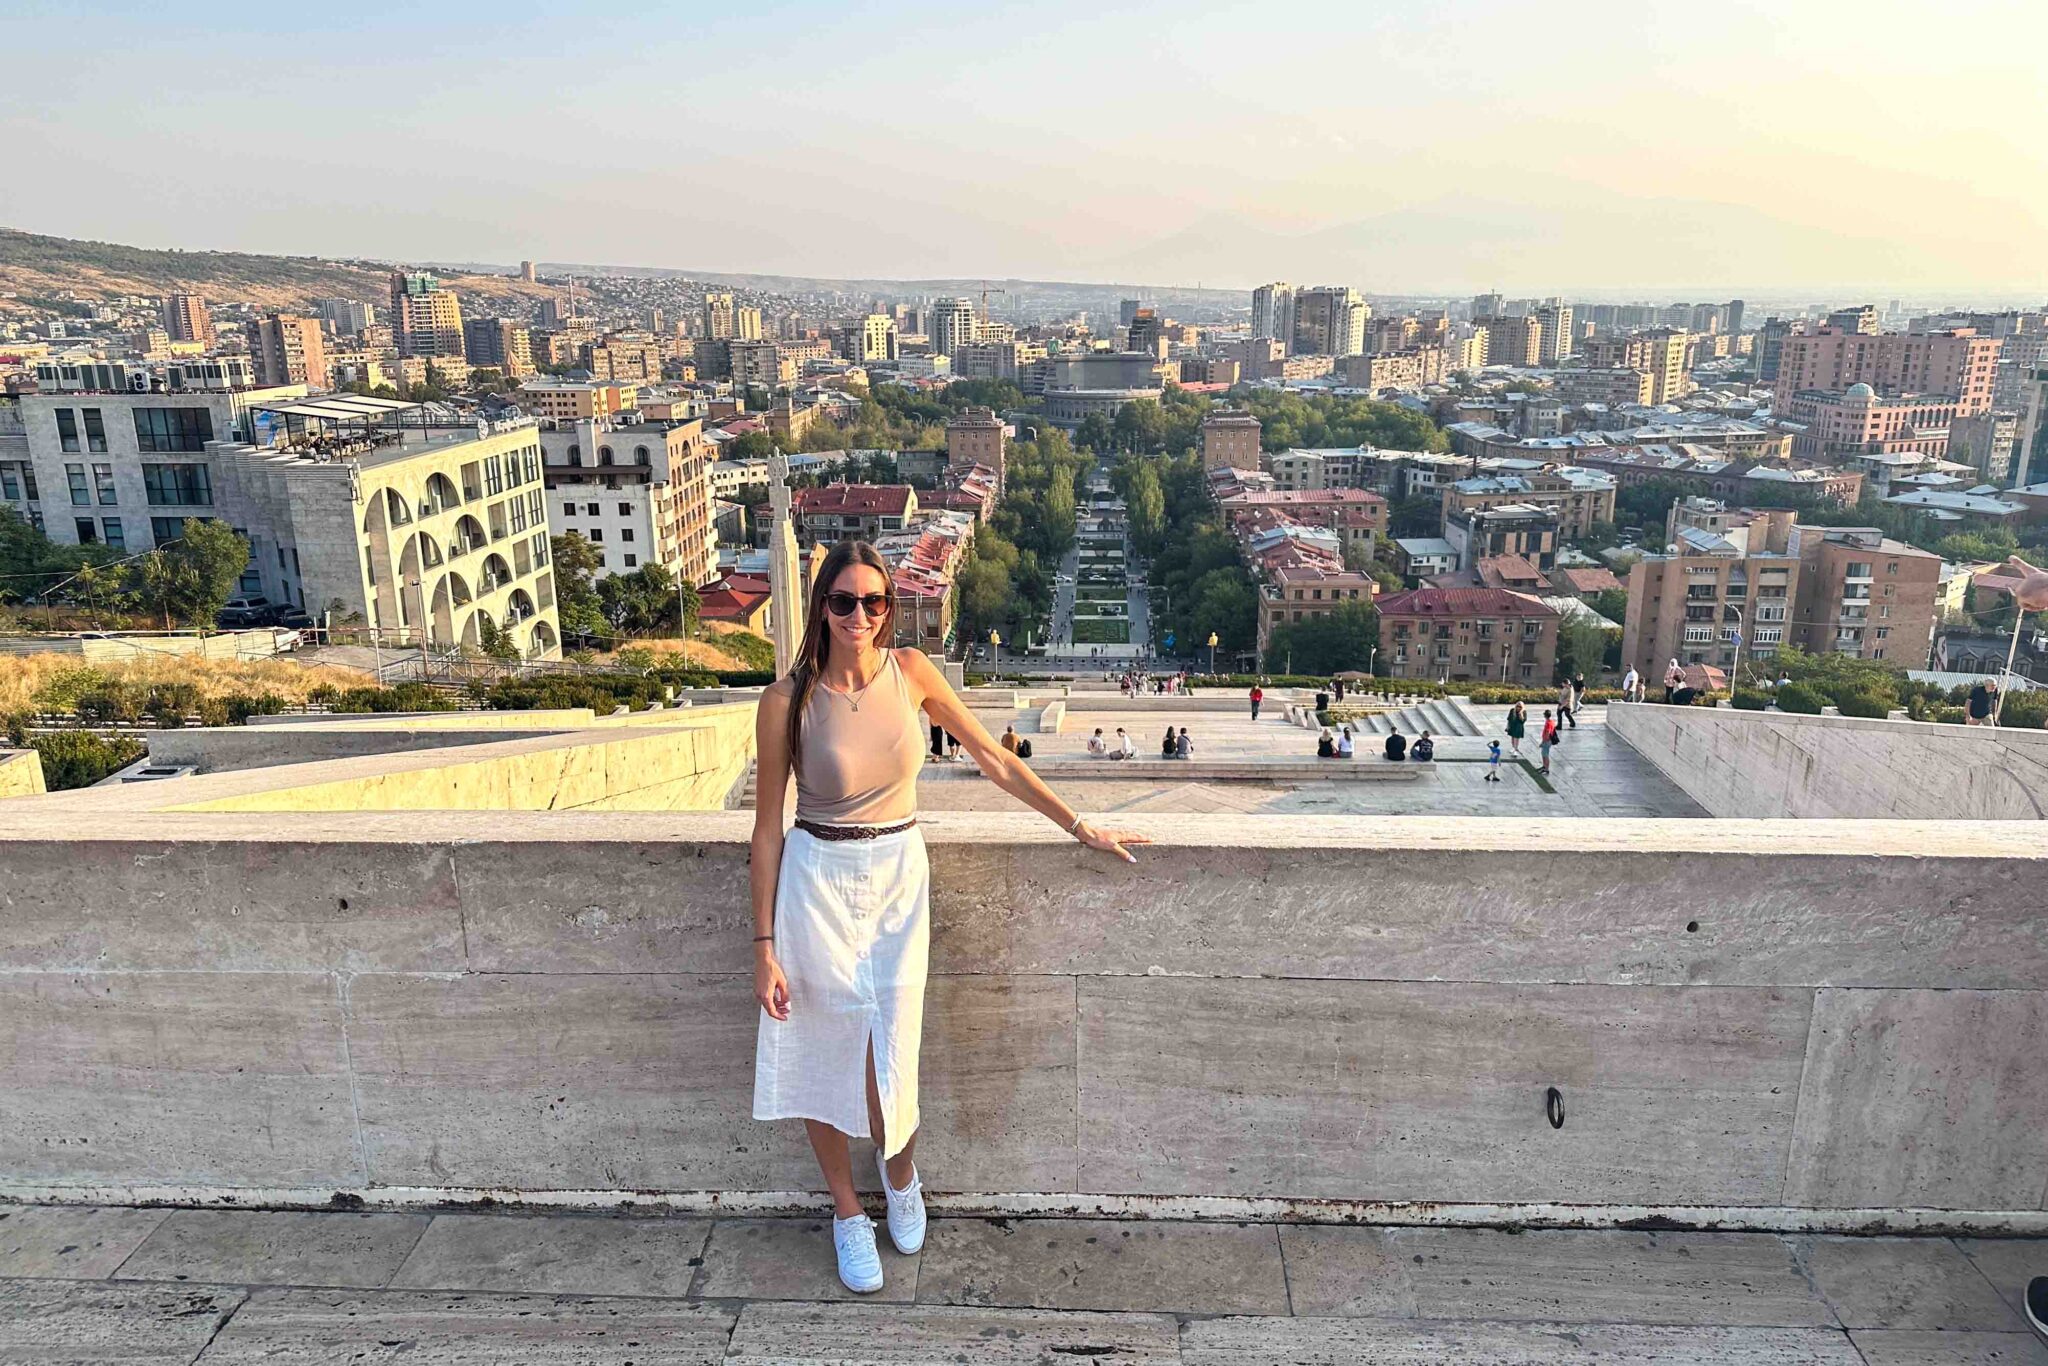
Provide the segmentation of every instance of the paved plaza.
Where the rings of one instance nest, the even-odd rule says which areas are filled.
[[[1485,782],[1487,741],[1498,737],[1506,750],[1505,707],[1474,707],[1452,699],[1399,713],[1410,739],[1427,723],[1435,732],[1437,759],[1422,782],[1202,780],[1197,778],[1122,780],[1112,775],[1077,782],[1069,772],[1046,776],[1056,789],[1067,783],[1070,799],[1087,811],[1293,815],[1493,815],[1519,817],[1704,817],[1705,811],[1637,752],[1607,732],[1603,707],[1588,706],[1577,730],[1567,729],[1553,756],[1548,792],[1537,777],[1539,707],[1522,747],[1526,765],[1504,760],[1500,784]],[[1288,722],[1282,702],[1269,700],[1255,723],[1246,707],[1226,712],[1175,708],[1173,698],[1150,698],[1120,707],[1119,695],[1094,693],[1073,697],[1061,733],[1038,733],[1036,708],[1020,711],[1012,718],[984,710],[976,714],[997,735],[1008,722],[1032,738],[1035,760],[1087,760],[1086,743],[1098,725],[1112,741],[1118,726],[1126,728],[1142,757],[1156,756],[1166,724],[1187,725],[1197,760],[1303,759],[1314,756],[1318,733]],[[1011,809],[1015,803],[966,763],[928,763],[919,788],[920,809],[931,812]],[[1360,734],[1354,766],[1384,766],[1382,734]],[[1074,702],[1111,708],[1105,711],[1075,709]],[[1116,761],[1095,760],[1111,775]]]
[[[1526,1231],[1143,1221],[935,1218],[921,1256],[884,1252],[885,1290],[858,1303],[837,1284],[823,1218],[626,1217],[594,1214],[280,1212],[0,1206],[0,1362],[184,1366],[258,1362],[588,1366],[1107,1362],[1225,1366],[1712,1363],[1716,1366],[2048,1366],[2018,1310],[2026,1278],[2048,1268],[2048,1241],[1603,1231]]]

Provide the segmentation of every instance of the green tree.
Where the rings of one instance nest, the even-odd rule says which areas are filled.
[[[61,547],[11,509],[0,507],[0,603],[25,600],[91,564],[103,563],[114,557],[114,552],[98,546]]]
[[[1373,666],[1373,652],[1379,641],[1378,612],[1372,605],[1363,601],[1345,602],[1332,612],[1296,622],[1275,624],[1261,662],[1267,670],[1284,669],[1294,673],[1329,675],[1352,669],[1365,670]]]
[[[765,459],[774,454],[777,449],[773,437],[764,430],[745,432],[726,446],[720,453],[720,459],[740,461]]]
[[[599,554],[592,544],[576,532],[567,532],[550,537],[551,556],[555,577],[558,617],[565,635],[583,639],[603,639],[611,634],[594,586],[595,575],[602,566]]]
[[[1440,495],[1418,494],[1396,500],[1389,509],[1389,530],[1394,537],[1440,537],[1442,530],[1442,499]]]
[[[174,622],[210,628],[249,564],[248,542],[219,520],[191,518],[185,521],[179,538],[130,563],[125,593],[139,607],[162,619],[167,630]]]
[[[487,614],[482,617],[479,641],[482,653],[489,658],[502,662],[518,662],[522,656],[514,635],[500,627],[496,621]]]
[[[1591,680],[1598,677],[1605,663],[1611,631],[1589,617],[1573,614],[1567,616],[1559,625],[1557,652],[1557,669],[1560,677],[1570,678],[1583,673]]]

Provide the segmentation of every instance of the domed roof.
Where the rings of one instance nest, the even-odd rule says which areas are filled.
[[[1876,397],[1873,388],[1867,383],[1858,382],[1849,386],[1846,392],[1846,396],[1852,398],[1869,398]]]

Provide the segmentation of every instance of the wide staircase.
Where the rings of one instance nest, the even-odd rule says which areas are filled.
[[[1426,730],[1435,736],[1474,737],[1487,733],[1456,701],[1445,699],[1425,699],[1400,708],[1374,712],[1352,719],[1349,724],[1370,734],[1385,735],[1396,729],[1408,736]]]

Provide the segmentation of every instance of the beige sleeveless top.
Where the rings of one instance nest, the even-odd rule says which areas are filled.
[[[803,715],[801,764],[797,766],[797,818],[825,824],[893,824],[914,816],[916,780],[924,762],[925,748],[918,712],[893,648],[873,681],[857,697],[835,691],[820,682],[814,684]]]

